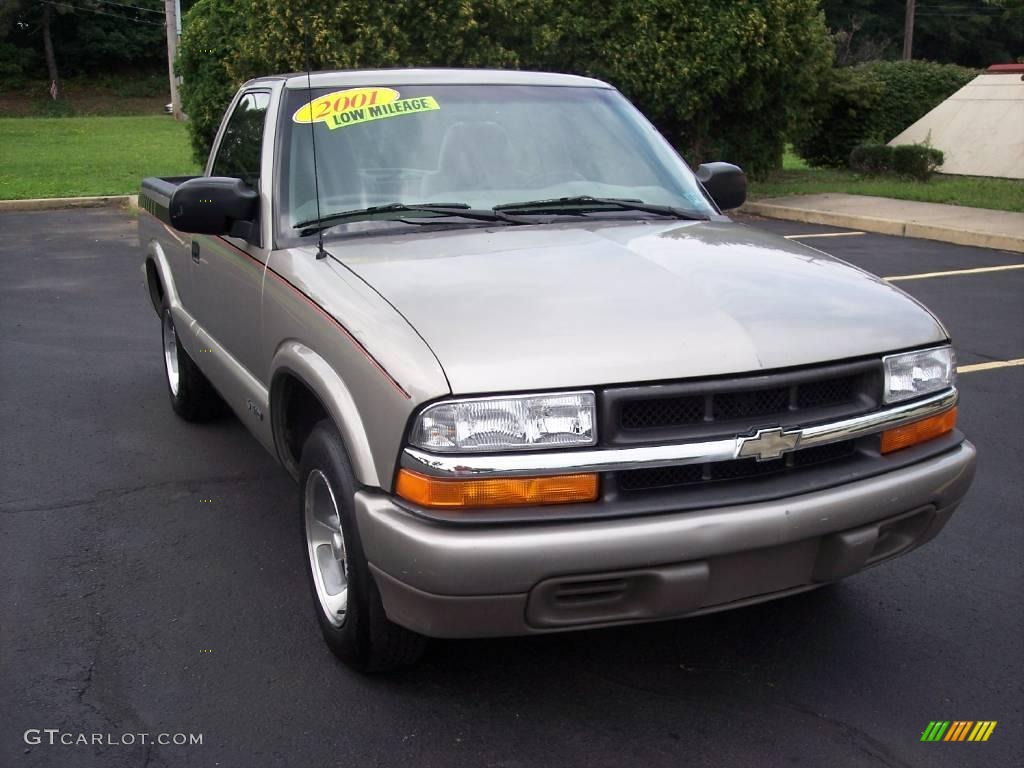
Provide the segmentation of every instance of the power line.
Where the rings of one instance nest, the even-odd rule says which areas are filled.
[[[1006,9],[991,6],[977,7],[970,6],[938,5],[933,6],[929,5],[919,5],[918,10],[930,13],[947,13],[971,15],[985,15],[989,14],[996,15],[1002,14]]]
[[[109,5],[116,6],[159,15],[163,15],[165,11],[148,8],[142,6],[132,5],[116,2],[112,0],[95,0],[99,3]]]
[[[117,13],[112,13],[96,9],[71,4],[62,0],[43,0],[48,4],[56,6],[62,6],[74,10],[103,15],[132,23],[139,23],[164,28],[165,24],[131,17]]]

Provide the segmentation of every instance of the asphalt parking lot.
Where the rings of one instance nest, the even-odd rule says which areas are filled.
[[[960,426],[979,447],[979,472],[970,495],[940,537],[922,549],[827,589],[738,611],[661,624],[528,639],[435,643],[420,666],[389,678],[364,678],[339,665],[319,638],[302,568],[295,489],[286,475],[232,417],[201,427],[178,421],[167,404],[159,347],[159,326],[143,289],[134,218],[118,210],[0,213],[0,542],[0,766],[504,766],[1007,766],[1024,764],[1024,447],[1024,366],[986,366],[1024,358],[1024,269],[962,272],[1024,263],[1024,255],[867,234],[800,238],[804,242],[885,277],[955,272],[898,282],[946,321],[962,364]],[[27,729],[56,729],[74,734],[202,734],[202,745],[28,745]],[[998,725],[986,743],[921,743],[922,730],[936,720],[997,720]],[[783,235],[836,234],[827,227],[747,220]]]

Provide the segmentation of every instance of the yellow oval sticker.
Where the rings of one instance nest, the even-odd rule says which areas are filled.
[[[389,88],[370,87],[337,91],[318,98],[302,106],[293,115],[293,122],[306,124],[322,122],[331,130],[347,126],[403,115],[432,111],[440,109],[435,97],[428,96],[399,99],[399,91]]]
[[[341,115],[392,103],[399,97],[399,92],[391,88],[377,87],[349,89],[330,93],[320,97],[300,107],[292,116],[295,123],[326,122],[332,127],[347,122]]]

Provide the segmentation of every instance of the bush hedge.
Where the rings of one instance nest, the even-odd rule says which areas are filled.
[[[977,71],[959,66],[921,61],[898,62],[878,61],[852,67],[833,70],[814,116],[811,129],[797,139],[794,143],[799,154],[812,165],[845,167],[854,148],[863,143],[884,143],[889,141],[975,77]]]
[[[920,144],[890,146],[886,144],[865,144],[857,147],[850,153],[849,164],[852,170],[869,175],[893,173],[923,181],[928,180],[932,174],[944,162],[944,154],[940,150]]]
[[[802,136],[798,136],[794,142],[798,154],[812,166],[845,167],[853,149],[866,140],[864,127],[881,98],[882,84],[859,67],[834,69],[822,91],[821,99],[815,111],[812,129]]]
[[[918,180],[927,180],[931,175],[944,161],[944,155],[940,150],[922,145],[898,145],[893,147],[893,169],[898,175],[911,177]]]
[[[890,141],[936,106],[976,77],[979,71],[951,64],[942,64],[924,61],[877,61],[864,66],[871,76],[883,85],[878,102],[869,119],[865,135],[883,142]]]
[[[308,18],[312,68],[371,68],[395,66],[497,67],[568,72],[600,77],[624,91],[691,162],[722,158],[741,164],[756,177],[780,165],[785,138],[800,130],[818,96],[820,84],[830,69],[832,50],[817,0],[610,0],[597,11],[589,0],[410,0],[400,3],[268,0],[198,0],[185,17],[178,71],[183,77],[182,95],[197,158],[205,158],[222,113],[236,87],[251,76],[304,69],[303,27]]]
[[[849,165],[852,170],[868,175],[878,175],[891,172],[893,168],[893,147],[886,144],[864,144],[854,148],[850,155]]]

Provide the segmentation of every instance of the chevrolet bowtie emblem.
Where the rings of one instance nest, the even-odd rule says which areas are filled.
[[[758,461],[767,461],[780,458],[783,454],[796,449],[800,442],[802,432],[798,430],[787,432],[780,428],[758,430],[755,436],[740,438],[740,446],[737,454],[738,458],[754,457]]]

